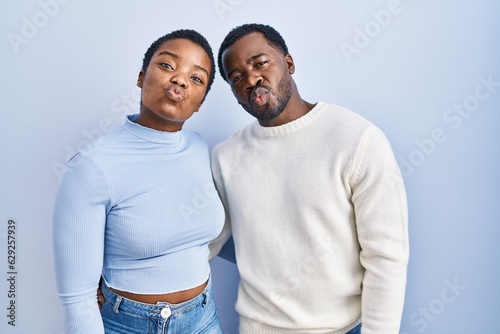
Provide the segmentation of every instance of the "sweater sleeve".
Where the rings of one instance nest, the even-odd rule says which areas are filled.
[[[62,303],[65,326],[65,332],[75,334],[92,334],[105,333],[96,298],[96,291],[101,274],[103,262],[105,223],[109,199],[106,183],[101,170],[89,159],[78,153],[68,164],[68,168],[60,184],[56,197],[53,215],[53,244],[57,289]]]
[[[228,213],[227,198],[223,182],[222,171],[218,158],[216,154],[217,146],[212,155],[211,164],[211,168],[214,181],[217,190],[220,198],[223,204],[225,212],[225,221],[224,226],[221,232],[217,238],[210,242],[209,247],[210,252],[209,256],[209,260],[213,259],[214,257],[218,255],[224,245],[231,236],[232,233],[229,215]]]
[[[408,219],[406,197],[403,181],[396,161],[389,143],[384,134],[377,128],[372,126],[365,131],[361,138],[355,156],[351,176],[352,202],[353,202],[359,243],[361,248],[360,261],[365,270],[362,289],[362,334],[397,334],[399,331],[404,301],[407,265],[409,256],[408,233]]]

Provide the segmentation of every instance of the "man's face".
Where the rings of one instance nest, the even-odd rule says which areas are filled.
[[[145,72],[140,72],[137,85],[142,89],[142,104],[141,113],[146,113],[149,118],[158,120],[158,122],[176,124],[181,126],[190,116],[200,108],[207,88],[211,66],[210,60],[204,49],[200,46],[187,39],[175,39],[164,42],[153,56]]]
[[[270,44],[261,33],[253,32],[241,38],[223,52],[222,57],[222,63],[231,89],[239,104],[249,113],[261,121],[269,121],[280,115],[285,108],[293,92],[291,76],[293,72],[293,61],[289,55],[285,55],[278,49]]]

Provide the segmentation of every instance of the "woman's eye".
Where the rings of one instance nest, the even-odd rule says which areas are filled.
[[[192,77],[192,80],[198,83],[202,84],[204,82],[198,77]]]
[[[171,65],[167,63],[160,63],[161,66],[169,69],[173,69]]]

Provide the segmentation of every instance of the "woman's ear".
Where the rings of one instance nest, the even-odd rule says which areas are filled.
[[[199,111],[203,103],[203,101],[206,99],[203,99],[203,100],[195,110],[194,113],[195,111],[195,113]]]

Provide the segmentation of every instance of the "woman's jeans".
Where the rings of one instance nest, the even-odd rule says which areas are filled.
[[[102,306],[101,313],[103,320],[106,334],[183,334],[187,333],[194,334],[222,334],[219,322],[215,303],[212,295],[211,282],[210,278],[204,290],[195,298],[179,304],[171,304],[164,302],[159,302],[156,304],[147,304],[134,301],[123,297],[111,291],[103,281],[101,284],[101,289],[106,301]]]

